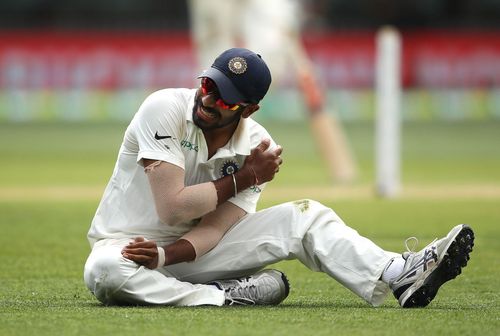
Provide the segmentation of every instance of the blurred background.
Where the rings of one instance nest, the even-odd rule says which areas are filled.
[[[191,1],[3,0],[0,4],[0,113],[2,174],[0,181],[6,199],[12,197],[14,190],[4,188],[15,185],[52,186],[61,184],[101,186],[107,181],[124,129],[143,100],[152,91],[168,87],[195,87],[196,77],[203,68],[199,35],[193,34],[193,28],[200,20],[193,8],[204,2]],[[359,173],[353,183],[371,187],[374,179],[375,63],[376,50],[375,37],[380,27],[391,25],[401,33],[401,81],[403,90],[401,99],[403,179],[408,185],[443,184],[468,184],[500,194],[494,187],[500,180],[500,31],[500,1],[492,0],[304,0],[294,1],[295,11],[289,23],[308,57],[329,113],[340,121]],[[307,125],[309,103],[300,92],[301,78],[292,74],[294,58],[286,62],[279,62],[282,68],[280,78],[255,118],[269,128],[288,153],[288,173],[285,169],[277,180],[277,185],[322,186],[330,182]],[[247,12],[245,0],[219,2],[204,1],[218,16],[211,21],[236,21],[230,31],[246,27],[257,31],[260,15],[254,15],[250,22],[235,18]],[[204,37],[209,43],[221,36],[215,33]],[[259,40],[276,42],[264,32]],[[57,164],[67,164],[70,169],[55,169]],[[39,167],[33,172],[28,168],[30,164]],[[278,3],[271,0],[266,8]],[[278,7],[273,12],[286,12]]]
[[[165,87],[191,87],[201,68],[197,63],[190,32],[190,11],[187,1],[89,1],[3,0],[0,5],[0,121],[64,120],[128,120],[135,111],[131,104],[137,105],[146,92]],[[373,118],[374,50],[374,33],[380,27],[388,24],[396,26],[403,34],[403,77],[404,91],[403,118],[411,120],[434,119],[499,119],[500,53],[500,2],[495,0],[430,0],[418,1],[376,0],[303,0],[296,21],[302,29],[302,38],[320,81],[340,118],[346,120],[365,120]],[[304,116],[299,99],[286,92],[269,97],[269,103],[286,104],[286,108],[268,109],[259,114],[260,118],[297,119]]]

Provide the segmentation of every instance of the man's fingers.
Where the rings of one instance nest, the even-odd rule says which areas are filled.
[[[269,147],[271,142],[270,143],[270,139],[266,139],[268,138],[265,139],[264,138],[256,148],[262,151],[262,152],[266,151]]]
[[[126,253],[123,256],[126,258],[139,263],[144,263],[152,261],[154,258],[150,256],[141,255],[137,255]]]
[[[276,159],[275,161],[278,166],[276,170],[277,173],[279,171],[279,167],[283,162],[283,158],[282,160],[281,154],[283,150],[283,148],[282,147],[278,145],[276,149],[274,151],[275,156],[276,154]]]
[[[282,146],[278,145],[274,150],[275,155],[280,156],[282,154],[283,150]]]
[[[146,241],[144,237],[140,236],[138,237],[137,237],[133,240],[136,242],[142,242]]]
[[[141,247],[151,248],[156,247],[156,243],[153,241],[143,241],[139,242],[131,242],[125,247],[130,248],[143,248]]]
[[[130,254],[126,253],[126,254],[122,255],[126,258],[135,262],[139,264],[144,265],[151,263],[154,259],[153,257],[142,255],[138,255]]]
[[[157,249],[147,248],[132,248],[126,247],[122,250],[122,254],[142,255],[147,256],[153,257],[157,255]]]
[[[124,257],[138,264],[146,267],[150,269],[155,269],[158,263],[158,259],[159,258],[142,255],[137,255],[125,253],[123,253],[123,257]]]

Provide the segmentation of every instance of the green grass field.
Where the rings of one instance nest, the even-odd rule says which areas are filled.
[[[476,243],[469,265],[457,279],[445,285],[430,306],[424,309],[402,310],[391,297],[380,308],[373,308],[324,274],[311,272],[296,261],[282,262],[274,266],[287,273],[292,285],[291,295],[278,307],[208,307],[186,308],[158,307],[104,307],[85,288],[81,273],[89,250],[86,233],[102,192],[111,172],[126,124],[0,124],[0,226],[0,335],[291,335],[500,335],[498,279],[500,272],[500,122],[476,122],[471,123],[427,123],[405,124],[403,131],[403,180],[405,188],[401,198],[392,201],[372,197],[373,174],[373,132],[370,124],[348,124],[346,128],[360,168],[360,177],[352,186],[329,186],[327,175],[318,157],[307,128],[299,124],[268,124],[268,128],[285,150],[284,165],[275,181],[271,183],[262,198],[261,208],[300,197],[314,198],[333,208],[350,225],[388,250],[403,251],[405,237],[418,236],[421,248],[459,223],[469,223],[476,231]]]

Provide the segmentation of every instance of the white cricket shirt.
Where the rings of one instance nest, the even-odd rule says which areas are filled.
[[[192,111],[196,89],[164,89],[151,94],[143,103],[126,130],[114,170],[92,222],[88,235],[89,242],[92,246],[97,240],[105,238],[124,238],[142,236],[147,238],[164,241],[179,237],[191,229],[200,219],[195,219],[174,227],[161,222],[158,217],[148,179],[142,165],[142,158],[165,161],[177,165],[185,170],[185,185],[187,186],[215,180],[235,172],[242,167],[246,156],[265,138],[271,138],[267,131],[251,118],[241,120],[233,136],[227,144],[218,150],[214,156],[207,160],[208,150],[203,133],[192,121]],[[249,213],[255,212],[260,193],[264,185],[241,191],[229,201]],[[271,140],[271,149],[277,145]]]

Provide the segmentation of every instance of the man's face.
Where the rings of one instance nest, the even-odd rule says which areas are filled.
[[[223,102],[214,83],[210,79],[202,79],[202,84],[196,94],[193,110],[193,120],[195,124],[203,130],[211,130],[225,127],[238,121],[246,107],[241,104],[235,104],[231,105]]]

